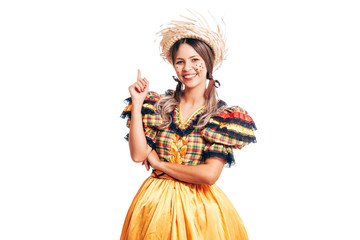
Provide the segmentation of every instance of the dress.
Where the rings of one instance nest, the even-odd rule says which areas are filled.
[[[121,240],[184,240],[188,239],[195,240],[213,240],[233,239],[239,240],[248,239],[244,224],[230,201],[216,184],[211,185],[186,183],[175,179],[165,173],[158,170],[153,170],[152,174],[145,180],[136,195],[129,209],[122,229]],[[254,133],[256,129],[254,122],[246,111],[237,106],[227,107],[224,101],[218,99],[218,110],[216,115],[212,117],[203,129],[195,129],[194,126],[205,109],[204,107],[197,109],[183,124],[179,105],[174,108],[171,125],[163,131],[157,127],[162,117],[154,111],[154,104],[163,96],[173,94],[173,90],[169,90],[164,94],[160,95],[154,92],[149,92],[143,103],[142,110],[144,130],[148,145],[155,149],[161,160],[180,164],[193,165],[203,164],[207,157],[219,157],[225,159],[228,166],[234,164],[233,149],[239,149],[252,142],[257,142]],[[128,103],[121,116],[124,118],[128,117],[127,126],[130,127],[131,107],[131,98],[127,98]]]

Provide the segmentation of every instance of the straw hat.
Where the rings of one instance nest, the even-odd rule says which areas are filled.
[[[189,10],[188,11],[192,14],[192,18],[180,15],[184,19],[183,21],[177,20],[173,20],[166,24],[161,26],[163,29],[157,33],[162,39],[160,43],[161,52],[161,56],[170,63],[172,63],[170,52],[171,47],[179,40],[183,38],[192,38],[200,40],[204,42],[209,45],[213,52],[215,56],[214,63],[214,71],[218,69],[221,65],[222,61],[226,59],[227,51],[226,46],[226,40],[225,35],[221,27],[212,15],[209,13],[214,21],[216,26],[216,30],[212,30],[206,19],[198,12],[195,13]],[[225,24],[222,18],[223,25],[225,29]]]

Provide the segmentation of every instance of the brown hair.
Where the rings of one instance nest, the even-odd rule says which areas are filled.
[[[184,38],[179,40],[171,47],[170,51],[170,55],[172,60],[172,64],[174,65],[176,55],[181,44],[188,44],[193,47],[195,51],[199,54],[204,61],[207,69],[207,73],[206,75],[207,79],[213,79],[213,76],[212,76],[214,60],[215,58],[214,53],[210,47],[204,42],[200,40],[191,38]],[[173,95],[167,96],[159,100],[155,105],[155,109],[161,116],[163,121],[159,128],[165,129],[170,126],[171,122],[171,114],[175,106],[180,103],[181,91],[182,83],[178,80],[178,85]],[[194,128],[202,128],[206,125],[210,118],[216,114],[217,110],[217,100],[216,98],[217,94],[216,89],[214,86],[211,91],[208,99],[206,99],[206,110],[203,115],[199,118],[198,123]]]

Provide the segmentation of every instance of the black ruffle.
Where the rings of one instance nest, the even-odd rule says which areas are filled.
[[[225,160],[228,167],[230,167],[234,165],[235,164],[235,160],[233,154],[234,153],[227,153],[227,154],[222,152],[212,151],[205,151],[203,154],[204,159],[206,159],[212,157],[216,157],[221,158]]]
[[[145,136],[146,138],[147,144],[154,150],[156,149],[156,145],[154,141],[149,137]],[[126,140],[127,141],[129,141],[129,134],[128,134],[124,137]]]
[[[171,89],[169,89],[165,91],[165,95],[168,96],[169,96],[173,95],[175,91]]]
[[[175,132],[178,135],[182,137],[187,135],[191,133],[195,128],[194,126],[196,126],[199,120],[200,115],[204,114],[204,112],[199,113],[199,114],[194,117],[195,118],[186,129],[181,129],[175,122],[174,118],[175,108],[174,108],[172,116],[171,115],[172,119],[170,126],[168,127]],[[219,108],[225,106],[226,106],[226,103],[224,101],[220,100],[219,101],[217,107]],[[173,90],[168,90],[171,95],[170,91],[172,91]]]
[[[198,121],[198,119],[194,120],[186,129],[182,129],[178,127],[174,121],[174,119],[173,118],[169,127],[172,130],[178,135],[181,137],[185,136],[189,134],[195,129],[194,125],[196,125]],[[198,116],[195,117],[198,118]]]
[[[227,106],[226,102],[222,101],[224,100],[219,100],[217,104],[217,108],[220,108],[224,106],[226,107]]]
[[[154,104],[158,101],[154,100],[145,99],[143,103],[148,103],[154,105],[156,105]],[[125,99],[124,101],[125,105],[126,103],[127,105],[132,103],[132,101],[131,97],[129,97]]]
[[[142,107],[141,112],[142,115],[149,114],[155,114],[154,110],[148,108]],[[124,119],[127,118],[131,118],[131,111],[123,111],[121,115],[119,116]]]
[[[198,123],[200,115],[204,114],[202,112],[196,115],[190,124],[184,129],[181,128],[176,124],[174,119],[176,110],[175,111],[175,107],[172,113],[172,120],[170,126],[168,127],[178,135],[182,137],[187,135],[191,133],[195,128],[194,126]],[[178,112],[177,114],[179,114]]]
[[[250,136],[241,134],[241,133],[230,130],[229,131],[226,127],[220,128],[220,125],[215,123],[209,123],[205,126],[208,128],[212,129],[218,133],[221,133],[233,138],[235,138],[241,141],[251,143],[256,143],[256,137],[254,136]]]

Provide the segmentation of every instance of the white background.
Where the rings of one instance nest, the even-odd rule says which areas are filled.
[[[222,82],[218,95],[230,105],[239,105],[247,110],[257,123],[257,143],[235,152],[236,165],[229,169],[225,168],[217,184],[231,200],[245,223],[250,239],[254,240],[273,239],[360,239],[359,152],[359,88],[356,84],[360,79],[360,14],[356,1],[321,1],[317,0],[287,1],[215,1],[96,1],[65,0],[61,1],[1,1],[0,6],[0,122],[0,195],[0,239],[118,239],[127,210],[140,185],[149,174],[142,165],[131,162],[127,143],[123,138],[127,131],[124,120],[119,117],[125,105],[122,100],[129,96],[127,89],[136,79],[136,71],[139,67],[150,82],[150,89],[160,93],[175,86],[172,67],[159,57],[159,49],[155,34],[161,25],[175,18],[187,8],[205,12],[209,9],[216,17],[223,17],[227,25],[228,58],[214,76]]]

